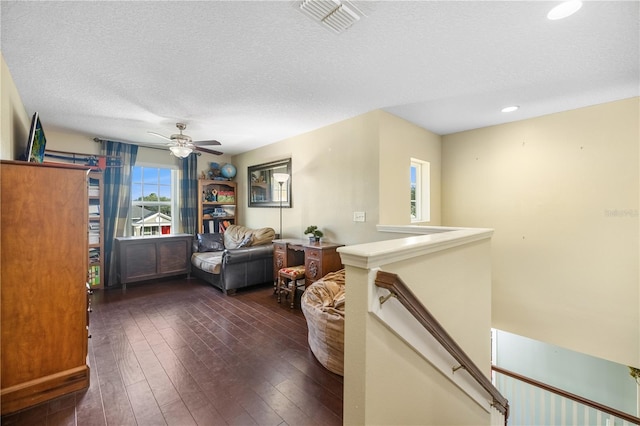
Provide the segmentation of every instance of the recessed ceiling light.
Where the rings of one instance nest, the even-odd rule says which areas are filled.
[[[504,113],[513,112],[519,109],[519,106],[515,105],[511,106],[509,106],[502,108],[501,112],[506,112]]]
[[[572,0],[568,1],[565,1],[560,4],[556,6],[547,14],[547,18],[551,20],[557,20],[565,18],[573,14],[579,10],[582,6],[582,1],[578,0]]]

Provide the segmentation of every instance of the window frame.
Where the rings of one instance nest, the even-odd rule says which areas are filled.
[[[292,194],[292,173],[291,158],[287,158],[267,163],[261,164],[248,167],[247,184],[248,194],[248,207],[267,207],[288,208],[292,208],[291,192]],[[289,179],[281,187],[272,176],[276,173],[285,173],[289,175]],[[266,187],[268,190],[263,200],[254,196],[257,187]],[[260,177],[260,182],[255,180]],[[280,198],[282,192],[282,202]]]
[[[430,163],[426,161],[414,158],[411,158],[409,171],[410,175],[409,181],[410,189],[410,210],[409,212],[410,220],[411,224],[427,222],[431,221],[430,212]],[[415,215],[412,213],[415,205]],[[415,184],[415,191],[412,189]],[[414,169],[415,171],[415,179],[414,176]]]
[[[132,168],[132,177],[130,195],[130,208],[127,220],[127,235],[143,238],[148,237],[155,237],[163,235],[161,231],[157,234],[147,234],[143,231],[146,227],[142,226],[142,230],[140,235],[136,235],[134,228],[133,219],[131,215],[135,207],[142,206],[170,206],[171,216],[170,234],[175,234],[179,232],[179,171],[176,167],[172,167],[165,164],[137,163]],[[134,184],[141,184],[141,196],[144,196],[145,190],[145,177],[144,173],[145,169],[158,169],[158,173],[156,181],[150,184],[156,188],[152,193],[156,193],[160,197],[159,190],[163,185],[160,178],[160,169],[170,170],[170,201],[144,202],[140,202],[134,199]],[[137,182],[133,182],[134,170],[137,168],[141,169],[141,180]]]

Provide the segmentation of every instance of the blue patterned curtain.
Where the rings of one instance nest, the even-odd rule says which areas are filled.
[[[198,196],[197,192],[198,188],[197,163],[197,155],[193,154],[183,159],[180,178],[180,217],[182,232],[194,235],[197,231],[197,200]]]
[[[104,254],[103,252],[105,282],[106,286],[112,286],[116,284],[116,262],[113,250],[115,237],[124,236],[124,232],[128,213],[130,207],[131,189],[131,180],[132,168],[136,161],[138,146],[106,140],[102,141],[101,154],[120,157],[123,167],[107,167],[104,174],[104,204],[103,208],[104,222]]]

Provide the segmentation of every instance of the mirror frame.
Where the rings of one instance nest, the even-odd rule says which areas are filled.
[[[291,197],[292,180],[291,167],[291,158],[285,159],[248,167],[248,177],[247,181],[248,189],[248,207],[278,207],[289,208],[292,206]],[[282,201],[275,201],[272,192],[267,190],[272,187],[273,177],[273,173],[286,173],[290,176],[286,184],[286,189],[287,199]],[[265,191],[264,197],[258,197],[254,191],[262,189],[266,190]]]

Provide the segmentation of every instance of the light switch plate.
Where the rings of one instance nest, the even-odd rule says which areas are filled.
[[[365,212],[354,212],[353,215],[353,221],[356,222],[365,222]]]

